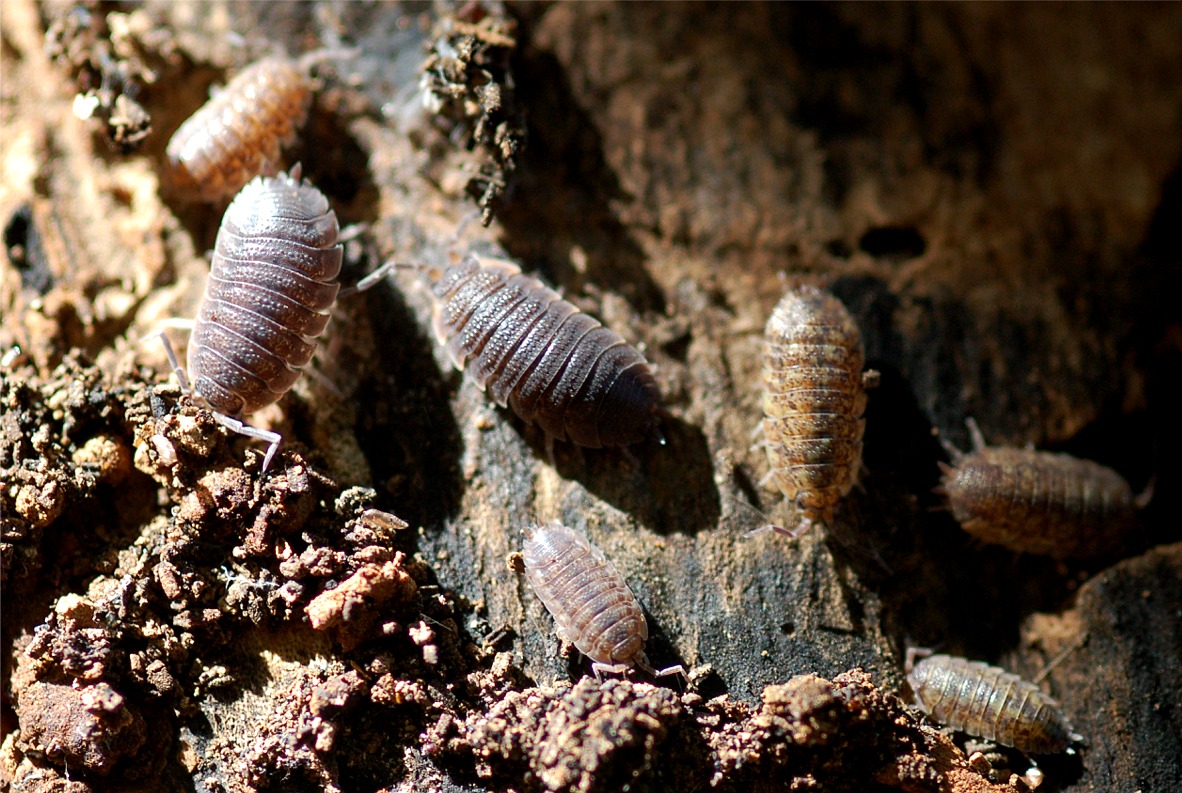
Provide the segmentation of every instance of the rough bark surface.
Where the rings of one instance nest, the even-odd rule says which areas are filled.
[[[11,0],[0,5],[0,211],[6,254],[0,265],[0,560],[4,586],[1,781],[13,790],[830,790],[977,791],[1021,788],[1029,758],[985,746],[992,771],[907,706],[900,658],[908,645],[933,645],[1041,680],[1088,742],[1077,754],[1038,759],[1050,791],[1174,790],[1181,786],[1182,536],[1179,525],[1182,286],[1182,10],[1177,6],[917,6],[593,3],[455,8],[344,3],[147,2],[137,7]],[[621,451],[553,448],[452,368],[430,332],[431,298],[422,271],[402,271],[371,291],[340,299],[317,372],[251,421],[285,436],[273,468],[260,474],[262,446],[228,434],[174,386],[158,343],[138,343],[166,318],[194,316],[223,207],[197,203],[168,179],[166,141],[224,79],[265,53],[346,49],[316,65],[319,87],[310,119],[286,157],[327,194],[342,222],[367,225],[346,253],[346,284],[388,258],[439,266],[468,248],[514,259],[646,352],[665,396],[664,437]],[[769,463],[751,437],[760,420],[761,329],[788,283],[825,285],[856,317],[880,385],[870,393],[862,484],[839,506],[834,525],[792,540],[745,531],[798,517],[780,495],[760,488]],[[960,530],[934,494],[943,437],[964,449],[969,415],[995,444],[1032,444],[1097,460],[1157,493],[1124,551],[1077,565],[980,546]],[[529,524],[554,519],[587,533],[618,566],[648,613],[654,666],[686,665],[690,681],[595,680],[509,564]],[[476,209],[492,224],[462,223]]]

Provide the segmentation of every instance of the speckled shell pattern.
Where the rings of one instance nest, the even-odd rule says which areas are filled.
[[[558,524],[550,524],[532,530],[524,544],[523,555],[528,582],[556,621],[559,638],[571,641],[585,655],[598,663],[634,665],[638,660],[644,661],[644,649],[648,636],[648,627],[639,603],[614,565],[582,533]]]
[[[590,448],[635,444],[655,430],[660,401],[657,385],[644,357],[618,335],[509,262],[470,256],[447,268],[432,286],[436,298],[434,330],[456,367],[463,370],[502,407],[508,407],[525,422],[538,425],[548,436]]]
[[[227,208],[216,241],[209,277],[189,346],[188,369],[195,393],[217,411],[230,416],[246,415],[275,402],[295,383],[317,347],[316,339],[325,329],[340,285],[335,281],[342,265],[343,248],[338,244],[339,224],[324,195],[311,185],[282,173],[277,177],[258,177],[247,185]]]
[[[1055,701],[1032,684],[1011,673],[984,663],[946,655],[933,655],[916,664],[908,675],[908,680],[920,707],[937,722],[956,730],[1034,754],[1050,754],[1062,752],[1077,738]]]
[[[251,179],[268,167],[279,168],[281,149],[293,141],[297,130],[306,119],[314,87],[310,77],[295,62],[283,57],[272,57],[255,63],[233,78],[227,85],[181,125],[168,143],[166,153],[181,185],[194,191],[202,201],[216,201],[234,195]]]
[[[1116,472],[1097,463],[1063,454],[1002,447],[985,447],[960,457],[953,466],[943,466],[942,492],[946,494],[951,511],[965,531],[982,540],[1022,552],[1064,558],[1076,558],[1103,555],[1118,550],[1135,525],[1134,498],[1127,481]]]
[[[804,286],[787,292],[766,323],[764,359],[763,425],[773,481],[786,497],[794,501],[809,522],[829,523],[836,505],[851,490],[861,466],[866,398],[862,380],[864,354],[860,331],[841,301],[816,287]]]

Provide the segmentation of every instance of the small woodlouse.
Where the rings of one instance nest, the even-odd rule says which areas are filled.
[[[434,330],[456,367],[467,372],[501,407],[508,407],[525,422],[538,425],[550,439],[566,440],[587,448],[631,445],[657,430],[660,399],[656,382],[643,355],[620,337],[509,261],[470,256],[445,269],[432,286],[435,297]]]
[[[965,454],[946,444],[955,465],[940,464],[943,475],[938,491],[947,497],[950,510],[965,531],[986,542],[1002,545],[1016,551],[1066,558],[1104,555],[1118,550],[1135,525],[1135,507],[1139,504],[1125,479],[1115,471],[1097,463],[1063,454],[1004,447],[988,447],[978,426],[970,419],[968,423],[975,450]]]
[[[271,442],[262,466],[266,470],[280,442],[280,435],[244,425],[238,418],[274,403],[292,387],[317,348],[316,338],[324,331],[340,287],[336,280],[343,263],[338,221],[325,196],[310,184],[301,181],[298,164],[290,174],[254,178],[233,200],[226,211],[216,239],[210,274],[189,344],[188,367],[193,393],[213,410],[219,421],[236,432]],[[188,382],[169,348],[169,355],[184,390],[189,391]]]
[[[598,678],[604,673],[623,673],[635,666],[654,676],[685,675],[685,669],[679,665],[657,671],[651,666],[645,653],[648,626],[640,605],[621,575],[600,549],[581,533],[559,524],[548,524],[528,531],[522,554],[528,581],[556,622],[559,639],[570,641],[593,661],[592,668]]]
[[[913,648],[907,652],[907,678],[920,708],[939,723],[970,735],[993,741],[1032,754],[1055,754],[1069,749],[1072,744],[1084,740],[1073,729],[1054,700],[1033,684],[1005,670],[968,659],[941,654],[931,655],[915,664],[914,658],[923,652]]]
[[[873,379],[871,372],[863,373],[864,355],[860,331],[844,305],[834,296],[810,285],[788,290],[769,318],[765,333],[764,364],[763,427],[771,470],[769,476],[787,498],[793,500],[804,516],[796,528],[766,527],[794,538],[818,523],[830,524],[836,506],[855,484],[861,464],[867,398],[865,388]]]
[[[279,56],[266,58],[251,65],[234,77],[227,85],[180,126],[168,143],[166,153],[180,186],[194,190],[203,201],[216,201],[235,194],[249,181],[269,167],[277,168],[282,148],[294,141],[297,129],[303,124],[309,110],[314,84],[308,73],[311,58],[324,57],[319,52],[298,61]]]

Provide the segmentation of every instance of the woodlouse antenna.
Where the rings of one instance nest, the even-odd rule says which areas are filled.
[[[1081,648],[1087,643],[1090,637],[1089,633],[1085,631],[1076,641],[1056,654],[1038,674],[1031,681],[1037,685],[1043,682],[1057,666],[1061,664],[1069,655]]]
[[[345,297],[367,290],[381,281],[391,272],[397,269],[410,269],[424,271],[424,265],[413,263],[395,261],[391,260],[384,263],[363,278],[351,287],[342,288],[338,294],[338,298]]]
[[[139,343],[142,344],[152,339],[159,338],[161,342],[173,373],[176,377],[182,393],[188,395],[192,393],[187,376],[177,357],[169,339],[163,328],[142,338]]]

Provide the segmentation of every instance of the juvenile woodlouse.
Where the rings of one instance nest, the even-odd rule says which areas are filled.
[[[470,255],[444,270],[432,286],[435,297],[434,330],[456,367],[467,372],[501,407],[508,407],[527,423],[538,425],[551,439],[566,440],[585,447],[625,446],[639,441],[657,429],[660,400],[657,385],[644,357],[620,337],[512,263]]]
[[[1051,754],[1063,752],[1084,739],[1074,731],[1054,700],[1033,684],[1005,670],[982,663],[942,654],[931,655],[915,664],[915,657],[924,652],[914,648],[908,651],[906,662],[907,679],[920,708],[939,723],[970,735],[993,741],[1032,754]]]
[[[234,194],[267,167],[277,167],[282,148],[294,141],[297,129],[303,124],[309,110],[314,84],[308,73],[311,59],[324,57],[320,52],[298,61],[279,56],[266,58],[246,68],[180,126],[168,143],[166,153],[180,186],[194,190],[203,201],[216,201]]]
[[[621,575],[604,554],[581,533],[558,523],[534,528],[528,532],[522,555],[528,581],[556,622],[559,639],[570,641],[585,655],[593,660],[592,669],[598,678],[604,673],[623,673],[635,666],[654,676],[685,675],[685,669],[679,665],[657,671],[651,666],[645,653],[645,644],[648,638],[648,626],[640,605]]]
[[[840,299],[810,285],[788,290],[771,315],[766,326],[764,357],[763,427],[771,470],[769,476],[788,499],[793,500],[804,516],[796,528],[766,527],[795,538],[817,523],[830,524],[837,504],[846,496],[856,481],[861,464],[867,397],[864,388],[873,381],[873,373],[863,373],[864,355],[860,331]]]
[[[226,211],[216,239],[211,270],[189,345],[187,370],[192,379],[192,393],[212,409],[220,422],[234,431],[271,442],[262,466],[266,470],[281,439],[278,434],[250,427],[237,419],[275,402],[292,387],[317,348],[316,338],[324,331],[340,287],[336,280],[343,262],[338,221],[323,193],[301,179],[298,164],[290,174],[254,178],[233,200]],[[184,390],[189,391],[188,381],[169,348],[168,353]]]
[[[1108,467],[1064,454],[1005,447],[988,447],[978,426],[970,419],[968,423],[975,450],[965,454],[946,444],[955,465],[940,464],[943,475],[938,491],[947,497],[950,510],[965,531],[982,540],[1022,552],[1064,558],[1098,556],[1117,551],[1135,524],[1135,508],[1139,504],[1125,479]]]

